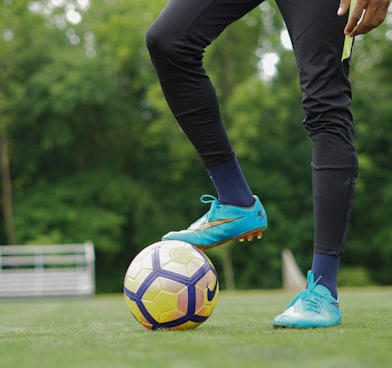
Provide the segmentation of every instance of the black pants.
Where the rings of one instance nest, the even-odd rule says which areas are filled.
[[[348,18],[336,16],[339,0],[277,0],[293,44],[303,96],[302,103],[305,114],[304,124],[313,142],[312,168],[315,233],[314,251],[325,254],[339,255],[343,252],[348,220],[351,211],[357,170],[357,161],[354,143],[353,120],[349,107],[351,102],[351,88],[348,78],[349,60],[341,61],[344,39],[343,30]],[[231,23],[240,18],[264,0],[170,0],[147,33],[147,45],[166,99],[175,117],[199,154],[206,168],[210,168],[232,159],[235,155],[222,123],[216,93],[202,63],[204,49]]]

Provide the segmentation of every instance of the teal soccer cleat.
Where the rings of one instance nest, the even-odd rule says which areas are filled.
[[[253,240],[254,235],[260,239],[263,231],[267,228],[267,216],[263,206],[257,196],[254,196],[255,201],[252,207],[245,208],[232,205],[220,204],[214,196],[208,195],[203,195],[200,199],[202,203],[211,203],[210,210],[202,217],[191,225],[188,229],[180,231],[172,231],[162,237],[162,240],[180,240],[191,244],[203,250],[215,247],[231,240]]]
[[[340,324],[341,320],[341,315],[339,307],[339,303],[336,299],[332,297],[330,291],[322,285],[317,284],[321,277],[314,281],[314,275],[312,271],[308,271],[307,280],[307,288],[296,296],[289,305],[286,310],[286,311],[279,315],[273,320],[272,324],[274,328],[294,328],[303,329],[308,328],[329,327],[335,325]]]

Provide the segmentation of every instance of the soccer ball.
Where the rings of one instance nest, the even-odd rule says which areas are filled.
[[[188,243],[174,240],[157,242],[143,249],[133,260],[129,266],[125,276],[124,285],[124,295],[127,306],[134,318],[146,328],[153,330],[159,329],[182,330],[195,328],[207,320],[214,310],[219,291],[219,285],[216,271],[212,263],[204,253]]]

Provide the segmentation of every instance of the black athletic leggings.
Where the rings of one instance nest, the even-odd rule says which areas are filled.
[[[336,16],[339,0],[276,0],[291,37],[297,64],[303,97],[302,103],[305,114],[304,124],[313,142],[312,171],[315,230],[314,251],[325,254],[339,255],[343,252],[348,220],[352,206],[357,169],[357,161],[354,143],[353,120],[349,107],[351,102],[351,87],[348,79],[349,59],[341,61],[344,39],[343,30],[348,18]],[[203,51],[229,25],[260,4],[264,0],[169,0],[166,6],[147,32],[147,45],[165,97],[176,119],[196,149],[207,169],[236,157],[222,123],[215,90],[203,66]]]

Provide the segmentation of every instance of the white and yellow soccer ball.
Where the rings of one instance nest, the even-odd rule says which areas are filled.
[[[180,241],[161,241],[148,246],[137,255],[130,264],[126,273],[124,283],[124,297],[129,310],[136,320],[147,329],[155,330],[159,329],[182,330],[195,328],[208,319],[215,307],[219,292],[219,285],[216,271],[212,263],[204,253],[190,244]]]

